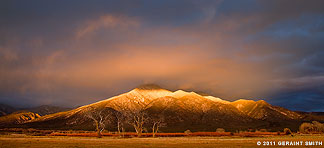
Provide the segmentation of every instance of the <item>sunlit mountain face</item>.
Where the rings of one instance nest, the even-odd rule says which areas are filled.
[[[208,113],[201,122],[208,121],[224,114],[231,113],[225,121],[232,121],[243,118],[247,124],[256,120],[268,120],[266,116],[277,116],[283,119],[292,120],[300,117],[292,111],[324,112],[324,67],[323,62],[324,50],[324,1],[288,0],[254,1],[224,0],[181,0],[173,1],[167,0],[87,1],[44,1],[40,0],[30,1],[5,0],[0,2],[0,104],[6,104],[0,112],[1,116],[14,112],[7,105],[17,108],[30,108],[43,105],[57,106],[63,108],[75,108],[103,100],[112,110],[119,111],[118,104],[123,103],[129,108],[147,107],[148,112],[154,113],[165,109],[176,116],[174,121],[181,121],[177,115],[187,114],[186,105],[197,111],[197,117],[202,110],[209,112],[218,112],[213,115]],[[155,87],[132,89],[142,84],[157,84],[166,89]],[[41,115],[57,112],[56,108],[52,108]],[[261,127],[265,122],[258,123]],[[243,98],[250,101],[238,100]],[[112,97],[117,98],[105,100]],[[280,106],[286,109],[273,106]]]

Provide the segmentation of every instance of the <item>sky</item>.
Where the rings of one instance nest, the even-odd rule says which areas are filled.
[[[324,111],[324,1],[320,0],[222,0],[103,0],[71,0],[67,1],[59,0],[52,1],[36,0],[1,0],[0,8],[0,103],[23,107],[28,107],[40,105],[56,105],[69,107],[88,104],[101,100],[129,91],[139,85],[154,83],[171,90],[183,89],[211,95],[232,101],[242,98],[256,100],[262,99],[274,105],[278,105],[292,110],[307,111]]]

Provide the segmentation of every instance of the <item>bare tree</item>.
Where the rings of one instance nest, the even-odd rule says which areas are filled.
[[[144,107],[138,102],[137,101],[138,105],[135,107],[129,107],[128,103],[130,103],[131,102],[121,101],[116,105],[118,109],[119,113],[116,114],[117,122],[117,126],[118,132],[120,135],[123,134],[125,122],[126,123],[132,126],[133,126],[139,138],[142,134],[144,130],[144,124],[148,121],[148,117],[145,111],[145,107]],[[144,100],[144,98],[141,98],[141,100]]]
[[[133,111],[128,113],[128,120],[129,124],[131,124],[134,128],[139,138],[140,137],[141,137],[144,127],[144,122],[145,124],[148,120],[148,117],[146,113],[142,110],[136,110],[138,111]]]
[[[87,111],[85,116],[93,121],[96,128],[97,133],[99,138],[103,137],[102,136],[102,134],[101,134],[105,128],[111,117],[111,115],[107,109],[103,107],[104,108],[98,108],[90,107],[89,111],[88,112]]]
[[[158,132],[160,127],[162,127],[166,125],[164,116],[159,116],[150,118],[151,119],[152,127],[152,136],[155,137],[157,132]]]
[[[125,112],[116,112],[115,114],[117,125],[117,127],[118,133],[120,137],[124,137],[125,128],[124,125],[127,120],[127,115],[126,117]]]

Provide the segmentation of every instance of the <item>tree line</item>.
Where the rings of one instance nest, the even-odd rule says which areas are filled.
[[[108,125],[112,125],[112,120],[116,124],[117,132],[122,138],[125,133],[125,126],[130,127],[129,126],[133,127],[136,132],[138,137],[140,137],[145,129],[143,125],[149,126],[151,129],[154,138],[157,132],[158,132],[160,127],[166,126],[165,119],[162,113],[155,115],[149,115],[142,109],[137,109],[129,110],[131,109],[122,108],[118,111],[110,108],[102,107],[99,108],[89,107],[85,115],[88,118],[92,121],[95,127],[98,137],[102,137],[102,132],[106,129]],[[310,123],[302,123],[299,128],[299,132],[308,134],[309,133],[324,133],[324,124],[314,121]],[[288,128],[284,130],[284,133],[292,133]]]
[[[85,116],[90,119],[93,123],[95,127],[98,137],[102,137],[102,133],[112,121],[116,122],[117,131],[120,136],[123,137],[125,132],[125,127],[128,125],[132,126],[136,132],[138,137],[142,137],[141,136],[144,130],[144,125],[150,125],[152,132],[153,138],[159,130],[159,128],[166,125],[164,116],[160,115],[150,116],[142,109],[132,110],[127,109],[123,109],[120,111],[116,111],[112,109],[103,107],[99,108],[89,107],[90,109],[86,112]]]

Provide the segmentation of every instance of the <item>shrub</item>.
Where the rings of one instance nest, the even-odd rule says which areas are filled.
[[[311,122],[313,123],[302,123],[299,128],[299,131],[302,133],[308,134],[311,133],[323,133],[324,131],[324,124],[320,123],[316,121]]]
[[[267,129],[261,129],[258,131],[263,132],[267,132]]]
[[[324,131],[324,124],[319,123],[321,122],[314,121],[312,122],[313,126],[314,132],[319,133],[323,133]]]
[[[300,127],[299,128],[300,132],[303,133],[307,134],[311,132],[309,131],[312,131],[312,124],[310,123],[302,123]]]
[[[189,130],[184,131],[185,134],[189,134],[193,133]]]
[[[224,130],[226,129],[221,128],[217,128],[216,131],[217,132],[221,133],[226,131]]]
[[[288,128],[284,128],[284,134],[287,135],[292,135],[292,131]]]

